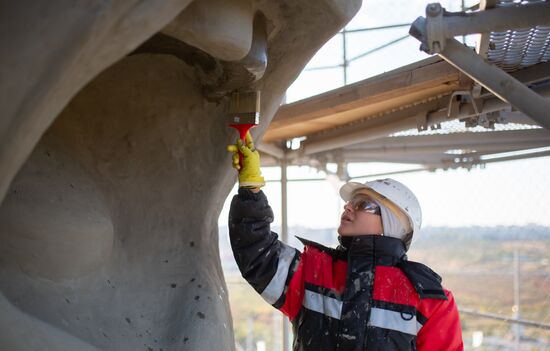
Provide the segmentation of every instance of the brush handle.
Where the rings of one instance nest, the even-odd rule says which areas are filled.
[[[256,125],[254,124],[230,124],[230,127],[237,129],[239,133],[240,138],[243,142],[244,144],[246,141],[246,135],[249,130]],[[244,156],[239,149],[239,163],[241,167],[239,171],[242,170],[243,166],[243,160]]]

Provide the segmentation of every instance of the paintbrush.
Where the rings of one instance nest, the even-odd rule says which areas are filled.
[[[227,115],[229,119],[229,126],[238,130],[240,139],[245,143],[246,133],[253,127],[259,124],[260,110],[260,91],[249,91],[247,92],[235,92],[231,94],[231,98]],[[239,157],[241,168],[242,170],[242,163],[243,155],[239,150]]]

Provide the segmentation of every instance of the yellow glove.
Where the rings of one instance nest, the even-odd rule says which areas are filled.
[[[260,165],[260,157],[259,152],[255,149],[252,137],[248,131],[245,140],[245,145],[241,139],[237,139],[236,145],[229,145],[227,148],[228,151],[233,152],[232,161],[233,167],[239,171],[239,186],[249,188],[259,188],[265,185],[265,181],[261,174]],[[239,156],[239,151],[243,155],[242,164],[240,163]]]

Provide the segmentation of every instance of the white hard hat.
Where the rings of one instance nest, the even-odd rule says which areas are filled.
[[[379,201],[384,205],[391,209],[395,207],[407,216],[412,228],[412,232],[402,239],[408,249],[411,243],[413,234],[418,234],[421,226],[422,216],[420,205],[418,200],[411,190],[401,183],[395,180],[387,178],[388,179],[381,179],[364,183],[353,182],[349,182],[343,185],[340,189],[340,195],[345,202],[349,201],[354,193],[360,190],[365,190],[373,196],[375,200]]]

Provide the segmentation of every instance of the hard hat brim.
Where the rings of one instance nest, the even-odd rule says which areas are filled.
[[[346,202],[350,200],[352,196],[357,190],[364,189],[370,189],[373,191],[371,188],[362,183],[354,182],[349,182],[345,184],[340,188],[339,193],[342,199]]]
[[[362,183],[352,182],[348,182],[340,188],[340,195],[342,199],[346,202],[350,200],[354,194],[360,192],[365,194],[371,197],[380,204],[386,207],[395,213],[399,212],[409,216],[404,212],[392,201],[381,194],[371,187],[367,185]]]

